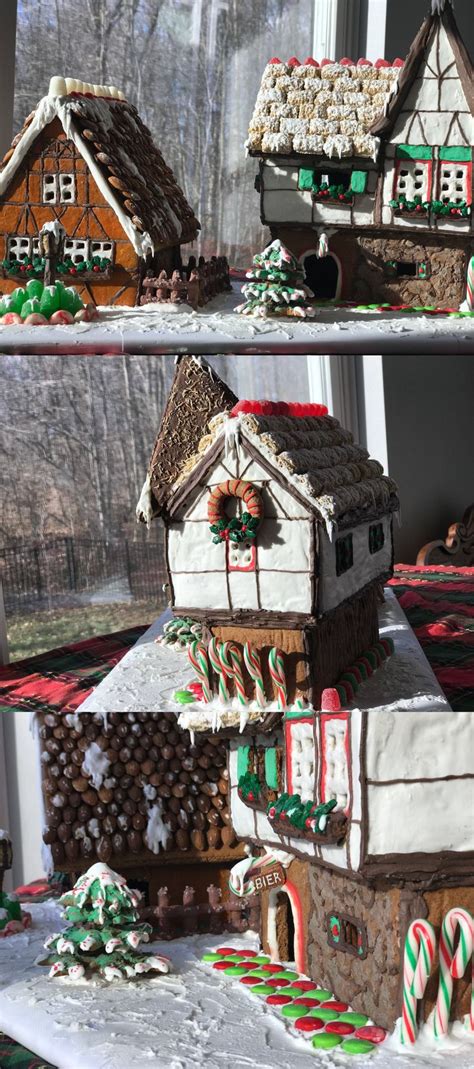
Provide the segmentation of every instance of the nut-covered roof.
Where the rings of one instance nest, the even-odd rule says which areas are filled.
[[[176,854],[226,860],[233,856],[237,845],[230,823],[225,743],[213,738],[192,744],[189,733],[180,728],[174,715],[161,713],[95,714],[65,714],[47,713],[39,716],[44,814],[44,840],[51,851],[53,867],[57,870],[72,868],[80,862],[87,866],[97,859],[120,867],[121,862],[158,860],[162,865],[167,855],[176,858]],[[155,855],[147,843],[147,829],[156,805],[166,830],[166,842]]]
[[[5,194],[14,175],[39,134],[57,117],[60,121],[66,134],[74,143],[86,162],[100,190],[117,215],[127,235],[140,255],[179,243],[193,241],[200,225],[175,178],[134,106],[122,99],[78,92],[60,96],[52,95],[45,96],[26,120],[0,165],[0,197]]]
[[[392,65],[380,60],[374,66],[366,60],[359,60],[357,64],[348,58],[339,62],[323,61],[320,66],[312,57],[301,63],[294,57],[285,63],[276,57],[266,65],[250,124],[247,145],[250,154],[270,156],[319,155],[330,158],[355,157],[376,158],[379,142],[371,132],[371,127],[385,112],[403,66],[402,60],[395,60]]]

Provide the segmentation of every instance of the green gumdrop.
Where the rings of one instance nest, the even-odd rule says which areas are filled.
[[[309,1012],[309,1016],[314,1016],[321,1019],[325,1021],[331,1021],[339,1019],[339,1013],[333,1010],[323,1008],[318,1005],[315,1009],[311,1009]]]
[[[259,955],[252,958],[252,961],[259,964],[265,964],[269,963],[270,959],[267,955]]]
[[[181,690],[174,693],[173,698],[177,703],[182,704],[188,704],[193,702],[196,700],[195,696],[192,692],[185,690]]]
[[[7,310],[20,314],[23,306],[27,298],[27,294],[25,289],[21,287],[18,287],[11,293],[10,298],[10,308]]]
[[[40,302],[40,312],[48,319],[60,308],[60,301],[56,286],[54,285],[44,287]]]
[[[40,302],[38,298],[34,297],[34,298],[26,300],[22,306],[20,314],[22,319],[26,319],[27,316],[31,314],[40,312]]]
[[[250,989],[252,993],[262,996],[267,996],[275,993],[275,988],[267,984],[258,984],[260,985],[251,986]]]
[[[83,303],[75,287],[72,286],[64,288],[64,293],[62,294],[63,308],[69,311],[74,315],[78,311],[84,307]]]
[[[272,979],[286,979],[296,981],[297,977],[296,973],[289,970],[285,970],[277,973],[272,973]]]
[[[315,1036],[312,1040],[312,1046],[317,1049],[330,1049],[341,1044],[342,1040],[341,1036],[335,1034],[323,1033]]]
[[[11,299],[10,295],[4,296],[0,299],[0,318],[8,312],[14,311],[11,304]]]
[[[298,1019],[302,1017],[307,1016],[309,1011],[308,1007],[300,1005],[296,1005],[293,1003],[288,1003],[281,1006],[280,1009],[282,1015],[289,1018]]]
[[[204,954],[201,959],[204,962],[212,962],[223,959],[221,954],[211,953],[209,953],[211,952]]]
[[[319,1002],[324,1002],[329,1000],[333,998],[333,993],[326,989],[317,989],[306,992],[302,992],[302,995],[310,997],[315,1000]]]
[[[26,288],[27,294],[29,299],[36,297],[40,299],[43,293],[43,282],[39,279],[31,279],[26,283]]]
[[[341,1049],[346,1053],[356,1055],[364,1053],[372,1053],[375,1049],[375,1045],[367,1040],[353,1039],[346,1039],[342,1044]]]
[[[238,977],[244,975],[248,972],[248,969],[245,967],[234,964],[236,965],[231,965],[227,968],[223,970],[224,974]]]

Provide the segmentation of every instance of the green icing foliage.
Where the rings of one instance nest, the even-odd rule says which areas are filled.
[[[238,779],[238,791],[244,800],[253,801],[258,801],[261,795],[262,787],[258,777],[255,773],[247,772]]]
[[[319,804],[312,801],[302,802],[299,794],[291,795],[283,793],[278,799],[267,806],[267,814],[270,820],[288,821],[290,825],[302,831],[307,830],[317,833],[325,833],[328,817],[337,804],[335,799]]]
[[[240,518],[235,517],[229,520],[225,518],[210,526],[210,531],[214,536],[213,543],[219,543],[227,541],[231,541],[237,543],[255,539],[260,521],[258,517],[253,517],[245,511]]]
[[[265,750],[265,778],[267,786],[272,790],[278,790],[278,773],[276,749],[275,747],[267,747]]]
[[[238,747],[237,754],[237,775],[239,780],[245,776],[248,771],[249,765],[250,745],[243,745]]]

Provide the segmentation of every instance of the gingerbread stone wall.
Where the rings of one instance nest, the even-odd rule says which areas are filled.
[[[308,974],[321,985],[330,988],[336,997],[348,1002],[355,1011],[366,1013],[378,1024],[386,1028],[392,1028],[399,1014],[398,1006],[400,969],[398,934],[400,891],[396,889],[377,891],[347,878],[315,866],[308,866],[312,905],[308,933]],[[367,940],[367,956],[362,960],[350,953],[331,947],[328,942],[327,917],[334,913],[346,915],[365,928]]]

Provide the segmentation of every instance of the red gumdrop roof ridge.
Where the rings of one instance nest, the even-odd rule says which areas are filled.
[[[282,64],[291,67],[311,65],[317,67],[321,67],[338,63],[344,66],[363,66],[374,67],[378,69],[390,67],[400,68],[404,66],[405,60],[399,57],[397,57],[391,62],[383,58],[380,58],[373,62],[364,57],[362,57],[355,61],[351,58],[345,57],[337,61],[329,58],[324,58],[319,62],[312,57],[308,57],[301,63],[296,56],[290,57],[286,62],[275,56],[270,59],[267,65],[277,65]]]
[[[240,414],[249,414],[269,416],[281,416],[296,418],[320,418],[328,415],[328,410],[325,405],[313,403],[283,402],[284,401],[276,402],[265,400],[241,400],[231,409],[230,416],[234,417]]]

